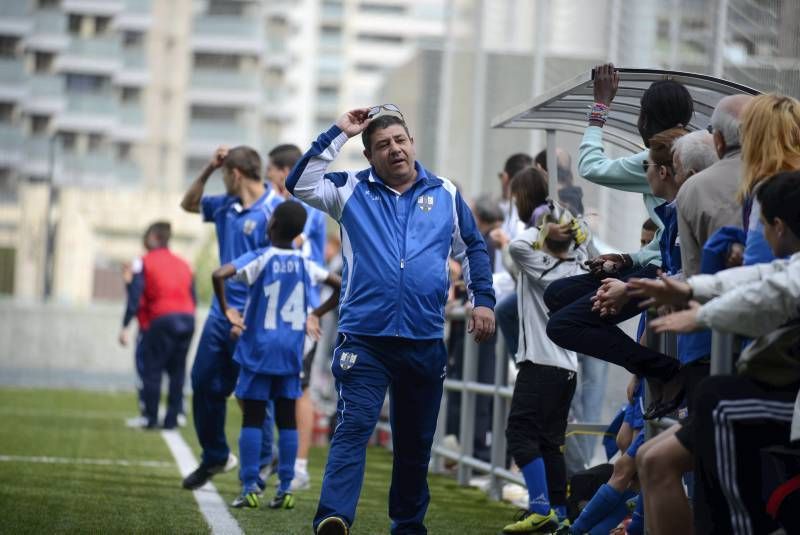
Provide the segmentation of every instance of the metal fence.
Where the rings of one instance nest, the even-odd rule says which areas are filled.
[[[525,486],[522,476],[507,469],[507,450],[505,430],[513,389],[508,383],[508,359],[503,337],[498,335],[495,350],[495,379],[493,384],[477,382],[478,356],[478,345],[465,330],[462,375],[462,379],[445,379],[442,398],[432,452],[432,470],[439,473],[444,472],[445,460],[455,462],[457,480],[460,485],[467,486],[474,473],[488,474],[489,478],[487,493],[491,499],[501,500],[504,482],[510,482]],[[491,436],[490,463],[474,457],[474,420],[476,401],[478,395],[493,397]],[[715,331],[712,334],[711,374],[731,373],[733,369],[733,359],[734,335]],[[459,391],[461,398],[458,439],[461,447],[457,451],[445,447],[443,443],[447,422],[449,394]],[[648,329],[646,336],[648,347],[677,358],[677,336],[673,333],[658,335]],[[609,423],[593,422],[574,422],[567,425],[567,433],[573,432],[597,434],[606,432]],[[647,422],[645,432],[648,439],[677,422],[672,417]],[[468,320],[468,312],[463,308],[457,308],[447,314],[447,322]],[[392,429],[387,421],[380,421],[377,429],[390,434]],[[649,393],[646,388],[644,406],[648,405]],[[391,448],[391,441],[386,445]]]

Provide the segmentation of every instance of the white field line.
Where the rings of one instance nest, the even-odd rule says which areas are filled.
[[[175,465],[169,462],[149,460],[102,459],[57,457],[43,456],[28,456],[6,455],[0,455],[0,462],[38,463],[49,464],[84,465],[114,466],[137,467],[160,468],[171,468]]]
[[[4,407],[0,407],[0,414],[18,415],[22,416],[27,415],[35,416],[36,415],[72,418],[91,419],[105,419],[128,418],[136,415],[134,411],[125,412],[95,411],[88,410],[55,408],[49,407],[45,408],[15,407],[8,406]]]
[[[243,535],[242,531],[235,519],[231,515],[227,505],[210,481],[203,486],[193,492],[194,497],[213,534],[218,535]],[[198,464],[191,450],[178,431],[172,430],[163,430],[161,434],[175,459],[182,477],[185,477],[195,469]]]

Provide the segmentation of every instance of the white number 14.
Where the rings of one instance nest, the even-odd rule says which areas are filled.
[[[291,329],[296,331],[304,329],[306,316],[304,308],[304,286],[302,282],[298,282],[281,308],[280,313],[282,321],[291,325]],[[277,329],[276,315],[280,293],[281,281],[276,281],[264,288],[265,294],[268,301],[264,324],[264,328],[268,330],[273,330]]]

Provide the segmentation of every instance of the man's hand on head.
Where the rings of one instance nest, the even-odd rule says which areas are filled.
[[[218,169],[222,166],[224,161],[228,154],[229,150],[228,146],[219,146],[216,150],[208,165],[214,169]]]
[[[473,334],[474,339],[478,344],[487,340],[495,333],[495,318],[493,310],[487,307],[481,306],[477,306],[472,311],[468,325],[468,332]]]
[[[360,134],[367,127],[371,120],[368,116],[369,108],[358,108],[345,113],[337,120],[336,125],[350,138]]]

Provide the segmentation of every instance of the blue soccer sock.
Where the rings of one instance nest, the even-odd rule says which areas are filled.
[[[572,525],[572,533],[576,534],[588,532],[597,524],[613,511],[623,498],[623,494],[617,491],[612,487],[607,484],[603,484],[583,509],[578,517]]]
[[[259,472],[259,464],[262,436],[262,428],[244,427],[240,431],[239,443],[240,463],[241,461],[240,477],[245,491],[258,490]]]
[[[535,513],[543,515],[549,514],[551,508],[550,505],[546,477],[545,465],[542,457],[538,457],[520,469],[521,470],[529,493],[529,511]]]
[[[632,519],[627,529],[628,535],[643,535],[644,529],[644,498],[642,493],[640,491],[637,501],[636,507],[632,516]]]
[[[279,436],[278,443],[279,450],[278,461],[279,491],[284,492],[288,491],[292,480],[294,477],[294,466],[297,455],[298,443],[298,431],[295,429],[278,429]]]
[[[590,535],[606,535],[622,521],[623,521],[628,514],[628,509],[626,501],[623,499],[618,502],[614,508],[589,531]]]
[[[567,510],[566,505],[558,505],[553,507],[553,508],[557,515],[559,522],[563,522],[567,517]]]

